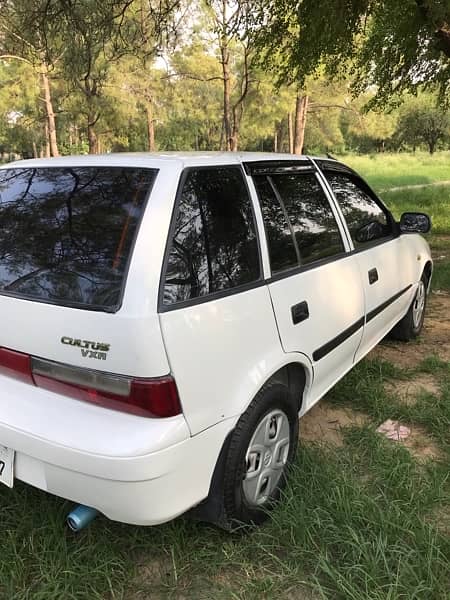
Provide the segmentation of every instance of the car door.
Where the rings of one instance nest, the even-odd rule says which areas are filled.
[[[282,353],[269,292],[263,278],[259,251],[258,234],[251,198],[240,165],[226,165],[190,167],[183,172],[175,205],[161,280],[159,306],[161,328],[172,375],[176,381],[184,414],[193,435],[221,421],[235,416],[245,408],[254,389],[263,386],[272,359]]]
[[[306,408],[318,399],[352,366],[355,353],[361,340],[364,317],[364,300],[359,270],[355,258],[351,255],[333,206],[320,182],[315,169],[311,163],[299,162],[295,165],[264,164],[264,169],[254,165],[249,167],[260,203],[265,229],[271,269],[271,276],[268,283],[281,341],[285,352],[301,352],[307,355],[313,364],[314,379]]]
[[[385,336],[406,311],[411,303],[414,290],[412,285],[413,277],[410,253],[402,238],[397,235],[395,222],[391,214],[365,182],[354,173],[329,163],[322,166],[323,173],[337,201],[345,221],[354,250],[354,255],[359,267],[364,289],[366,318],[363,339],[355,357],[357,361]]]

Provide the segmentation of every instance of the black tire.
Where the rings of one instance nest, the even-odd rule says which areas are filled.
[[[298,417],[297,406],[286,386],[275,382],[267,385],[260,391],[240,418],[232,434],[225,463],[223,483],[223,492],[224,512],[227,528],[231,528],[262,523],[268,516],[268,512],[280,497],[280,493],[286,483],[287,473],[294,457],[298,443]],[[250,452],[250,443],[257,445],[258,439],[263,435],[272,446],[261,447],[261,451]],[[258,497],[258,502],[250,500],[250,489],[255,486],[254,498]],[[289,431],[289,446],[284,442]],[[261,468],[259,476],[257,469],[259,464]]]
[[[427,276],[423,274],[419,283],[417,291],[413,301],[407,313],[391,331],[390,336],[393,339],[406,342],[416,338],[420,335],[423,326],[427,301],[427,292],[428,280]]]

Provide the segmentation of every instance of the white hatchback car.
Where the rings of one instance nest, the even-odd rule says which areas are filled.
[[[280,492],[297,446],[298,419],[390,331],[405,341],[420,334],[432,270],[429,246],[417,233],[430,229],[428,216],[407,212],[398,223],[365,182],[354,171],[334,160],[273,154],[231,153],[167,153],[68,157],[15,162],[0,168],[0,481],[11,487],[16,478],[51,493],[93,507],[113,520],[142,525],[160,524],[194,508],[192,515],[226,526],[261,521]]]

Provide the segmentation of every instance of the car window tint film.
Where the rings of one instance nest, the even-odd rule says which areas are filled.
[[[301,174],[274,174],[267,177],[267,181],[274,192],[271,202],[276,202],[281,208],[281,212],[273,207],[272,214],[267,208],[263,210],[267,231],[277,231],[278,237],[284,238],[284,244],[289,253],[289,265],[293,266],[293,256],[289,240],[290,236],[295,253],[298,258],[297,264],[304,265],[342,253],[344,248],[340,233],[330,205],[321,186],[313,173]],[[274,236],[268,235],[269,246],[273,246]],[[281,260],[277,261],[275,271],[280,269]],[[258,191],[262,189],[260,180],[257,184]],[[273,217],[277,215],[278,226]],[[263,202],[267,202],[268,196]],[[274,252],[272,247],[271,256]]]
[[[92,167],[53,168],[21,168],[0,170],[0,293],[66,305],[113,310],[119,306],[129,257],[148,193],[158,171],[149,169]]]
[[[210,168],[194,169],[188,172],[181,194],[170,249],[164,287],[164,304],[171,304],[197,298],[253,282],[260,278],[259,258],[256,231],[250,198],[240,169],[233,167]]]
[[[288,218],[282,205],[277,198],[277,192],[269,178],[264,175],[258,175],[253,177],[254,182],[257,190],[264,222],[268,244],[272,272],[276,273],[293,267],[298,266],[299,262],[291,227],[290,227]]]
[[[392,234],[392,228],[385,213],[373,198],[372,199],[356,180],[348,175],[329,172],[325,172],[326,177],[341,208],[345,218],[355,247],[359,247]]]

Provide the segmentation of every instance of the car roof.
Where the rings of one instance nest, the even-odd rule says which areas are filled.
[[[198,152],[165,152],[153,153],[147,152],[95,154],[66,156],[54,158],[48,158],[21,160],[8,163],[0,168],[23,167],[23,168],[48,167],[87,166],[129,166],[158,168],[167,163],[175,163],[182,167],[197,166],[241,164],[248,162],[273,161],[308,161],[313,157],[283,153],[243,152]]]

